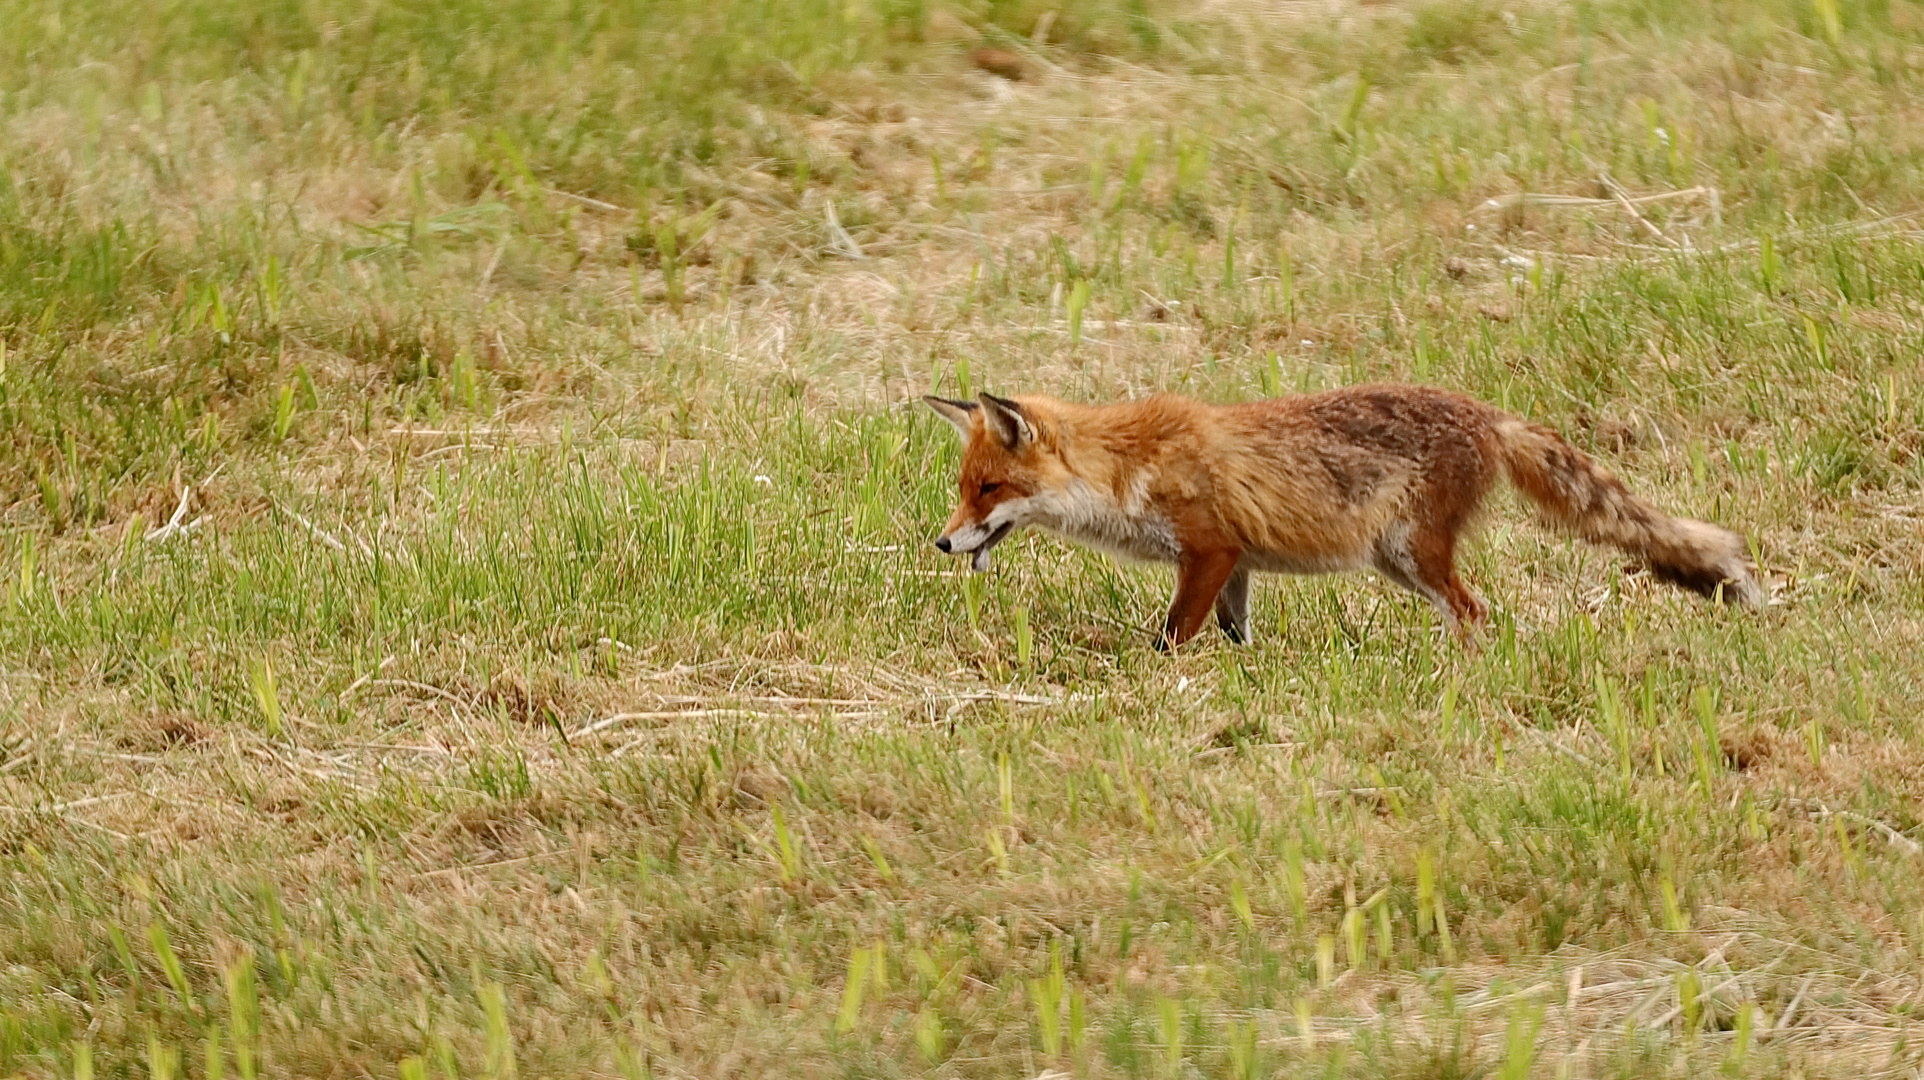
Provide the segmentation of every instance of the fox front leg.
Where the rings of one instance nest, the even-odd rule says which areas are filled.
[[[1216,598],[1215,610],[1219,627],[1234,644],[1246,644],[1250,639],[1249,610],[1249,594],[1252,574],[1246,569],[1239,567],[1231,574]]]
[[[1171,651],[1193,637],[1199,631],[1226,584],[1235,573],[1241,553],[1233,550],[1200,552],[1184,551],[1178,561],[1177,588],[1157,646],[1160,651]]]

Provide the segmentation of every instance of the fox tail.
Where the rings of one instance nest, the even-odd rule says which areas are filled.
[[[1547,427],[1507,416],[1496,424],[1503,464],[1512,482],[1551,523],[1588,541],[1613,547],[1642,559],[1654,576],[1668,583],[1729,604],[1757,608],[1766,597],[1753,571],[1744,536],[1702,521],[1667,516],[1629,492],[1621,481]]]

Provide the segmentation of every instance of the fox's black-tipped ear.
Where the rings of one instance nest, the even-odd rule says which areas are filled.
[[[934,396],[925,396],[923,400],[933,409],[956,428],[961,437],[966,441],[972,432],[971,414],[979,408],[976,403],[942,398]]]
[[[984,393],[979,396],[990,431],[998,437],[1008,449],[1014,450],[1035,439],[1034,429],[1019,403],[1013,400]]]

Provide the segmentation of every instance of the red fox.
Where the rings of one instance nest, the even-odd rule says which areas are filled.
[[[971,555],[974,569],[987,570],[992,549],[1015,529],[1034,526],[1121,557],[1176,565],[1178,582],[1157,646],[1172,649],[1196,635],[1213,606],[1220,628],[1235,642],[1248,640],[1251,573],[1318,573],[1370,569],[1432,602],[1450,628],[1466,636],[1489,610],[1455,573],[1455,547],[1499,475],[1506,475],[1551,523],[1578,536],[1637,555],[1659,579],[1726,603],[1754,607],[1765,600],[1740,535],[1702,521],[1669,517],[1632,495],[1618,479],[1549,429],[1459,393],[1423,386],[1373,385],[1231,405],[1214,405],[1170,395],[1108,405],[1079,405],[1031,395],[1012,399],[983,394],[975,401],[924,399],[961,433],[960,503],[935,544],[942,552]]]

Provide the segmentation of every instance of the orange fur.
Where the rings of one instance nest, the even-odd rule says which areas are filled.
[[[1213,606],[1225,633],[1246,640],[1249,576],[1254,572],[1315,573],[1370,568],[1432,601],[1450,624],[1467,631],[1487,610],[1454,571],[1455,546],[1497,478],[1506,476],[1558,527],[1639,556],[1664,580],[1735,604],[1756,605],[1762,598],[1739,535],[1702,522],[1668,517],[1631,495],[1617,479],[1552,432],[1461,394],[1429,387],[1377,385],[1231,405],[1212,405],[1170,395],[1095,407],[1030,396],[1008,399],[984,395],[976,402],[927,399],[964,437],[959,503],[936,546],[974,555],[977,569],[986,567],[989,550],[1015,528],[1038,527],[1128,558],[1175,563],[1179,581],[1161,640],[1174,647],[1196,634]]]

